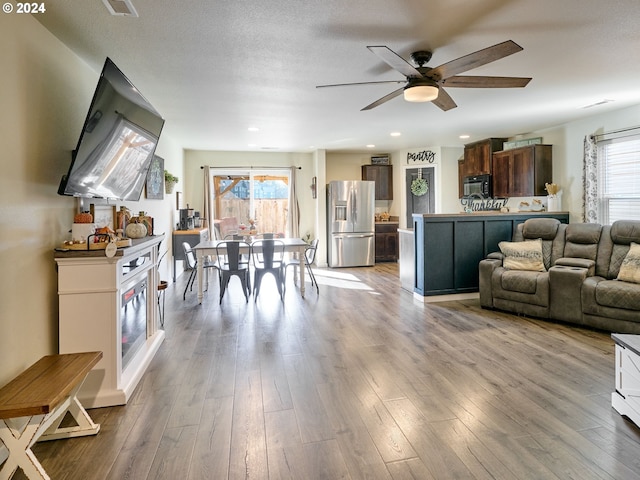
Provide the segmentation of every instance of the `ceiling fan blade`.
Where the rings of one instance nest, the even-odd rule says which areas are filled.
[[[524,87],[530,82],[531,78],[519,77],[507,77],[485,76],[453,76],[443,80],[439,83],[448,87],[465,88],[513,88]]]
[[[337,84],[319,85],[315,87],[318,88],[335,87],[346,86],[362,85],[377,84],[386,84],[397,83],[395,84],[402,83],[406,83],[406,80],[391,80],[387,81],[379,81],[365,82],[351,83]]]
[[[439,87],[438,97],[431,102],[444,111],[448,111],[449,110],[457,107],[457,105],[454,101],[445,90],[441,87]]]
[[[402,94],[404,90],[404,87],[402,87],[390,93],[370,104],[361,109],[361,111],[370,110]]]
[[[498,44],[467,55],[441,65],[430,71],[431,78],[443,79],[447,79],[453,76],[476,68],[500,59],[523,50],[523,48],[511,40]]]
[[[414,67],[392,50],[385,46],[367,46],[368,49],[379,57],[390,66],[407,77],[422,77],[422,74]]]

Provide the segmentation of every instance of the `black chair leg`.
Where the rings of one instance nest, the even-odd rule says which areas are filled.
[[[242,287],[244,295],[245,295],[246,302],[248,302],[248,291],[247,280],[246,275],[237,275],[241,282]]]
[[[227,275],[222,274],[220,278],[220,294],[219,303],[221,304],[225,292],[230,279],[231,278]]]
[[[319,293],[319,287],[317,281],[313,272],[310,266],[310,265],[307,264],[306,267],[308,272],[311,279],[312,286],[315,285],[318,295]]]
[[[261,284],[262,277],[262,273],[260,270],[256,269],[254,275],[253,289],[254,301],[257,301],[257,297],[258,297]]]
[[[185,289],[183,293],[183,302],[186,298],[186,294],[190,287],[191,286],[192,287],[194,279],[195,279],[196,271],[191,269],[190,274]]]

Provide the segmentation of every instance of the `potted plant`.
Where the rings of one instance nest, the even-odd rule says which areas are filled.
[[[166,193],[172,193],[175,185],[179,180],[179,178],[175,176],[166,170],[164,170],[165,186]]]

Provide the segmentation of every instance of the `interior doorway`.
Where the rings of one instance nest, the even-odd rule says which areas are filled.
[[[406,192],[406,200],[407,228],[413,228],[413,224],[412,213],[435,213],[435,196],[434,167],[428,167],[426,168],[415,168],[407,169],[405,174]],[[411,190],[411,183],[420,176],[427,181],[428,189],[426,194],[418,196],[414,195]]]

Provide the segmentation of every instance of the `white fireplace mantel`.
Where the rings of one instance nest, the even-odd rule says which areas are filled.
[[[126,404],[165,337],[164,330],[160,329],[157,301],[158,271],[158,247],[165,235],[159,235],[133,241],[133,246],[118,249],[115,257],[108,258],[103,250],[55,252],[58,274],[59,316],[59,353],[72,353],[90,351],[103,351],[103,358],[88,375],[78,396],[84,407],[91,408]],[[126,294],[141,285],[144,291],[135,300],[144,300],[145,304],[139,307],[143,313],[146,304],[146,333],[126,357],[126,364],[123,368],[123,318],[126,314],[124,306]]]

